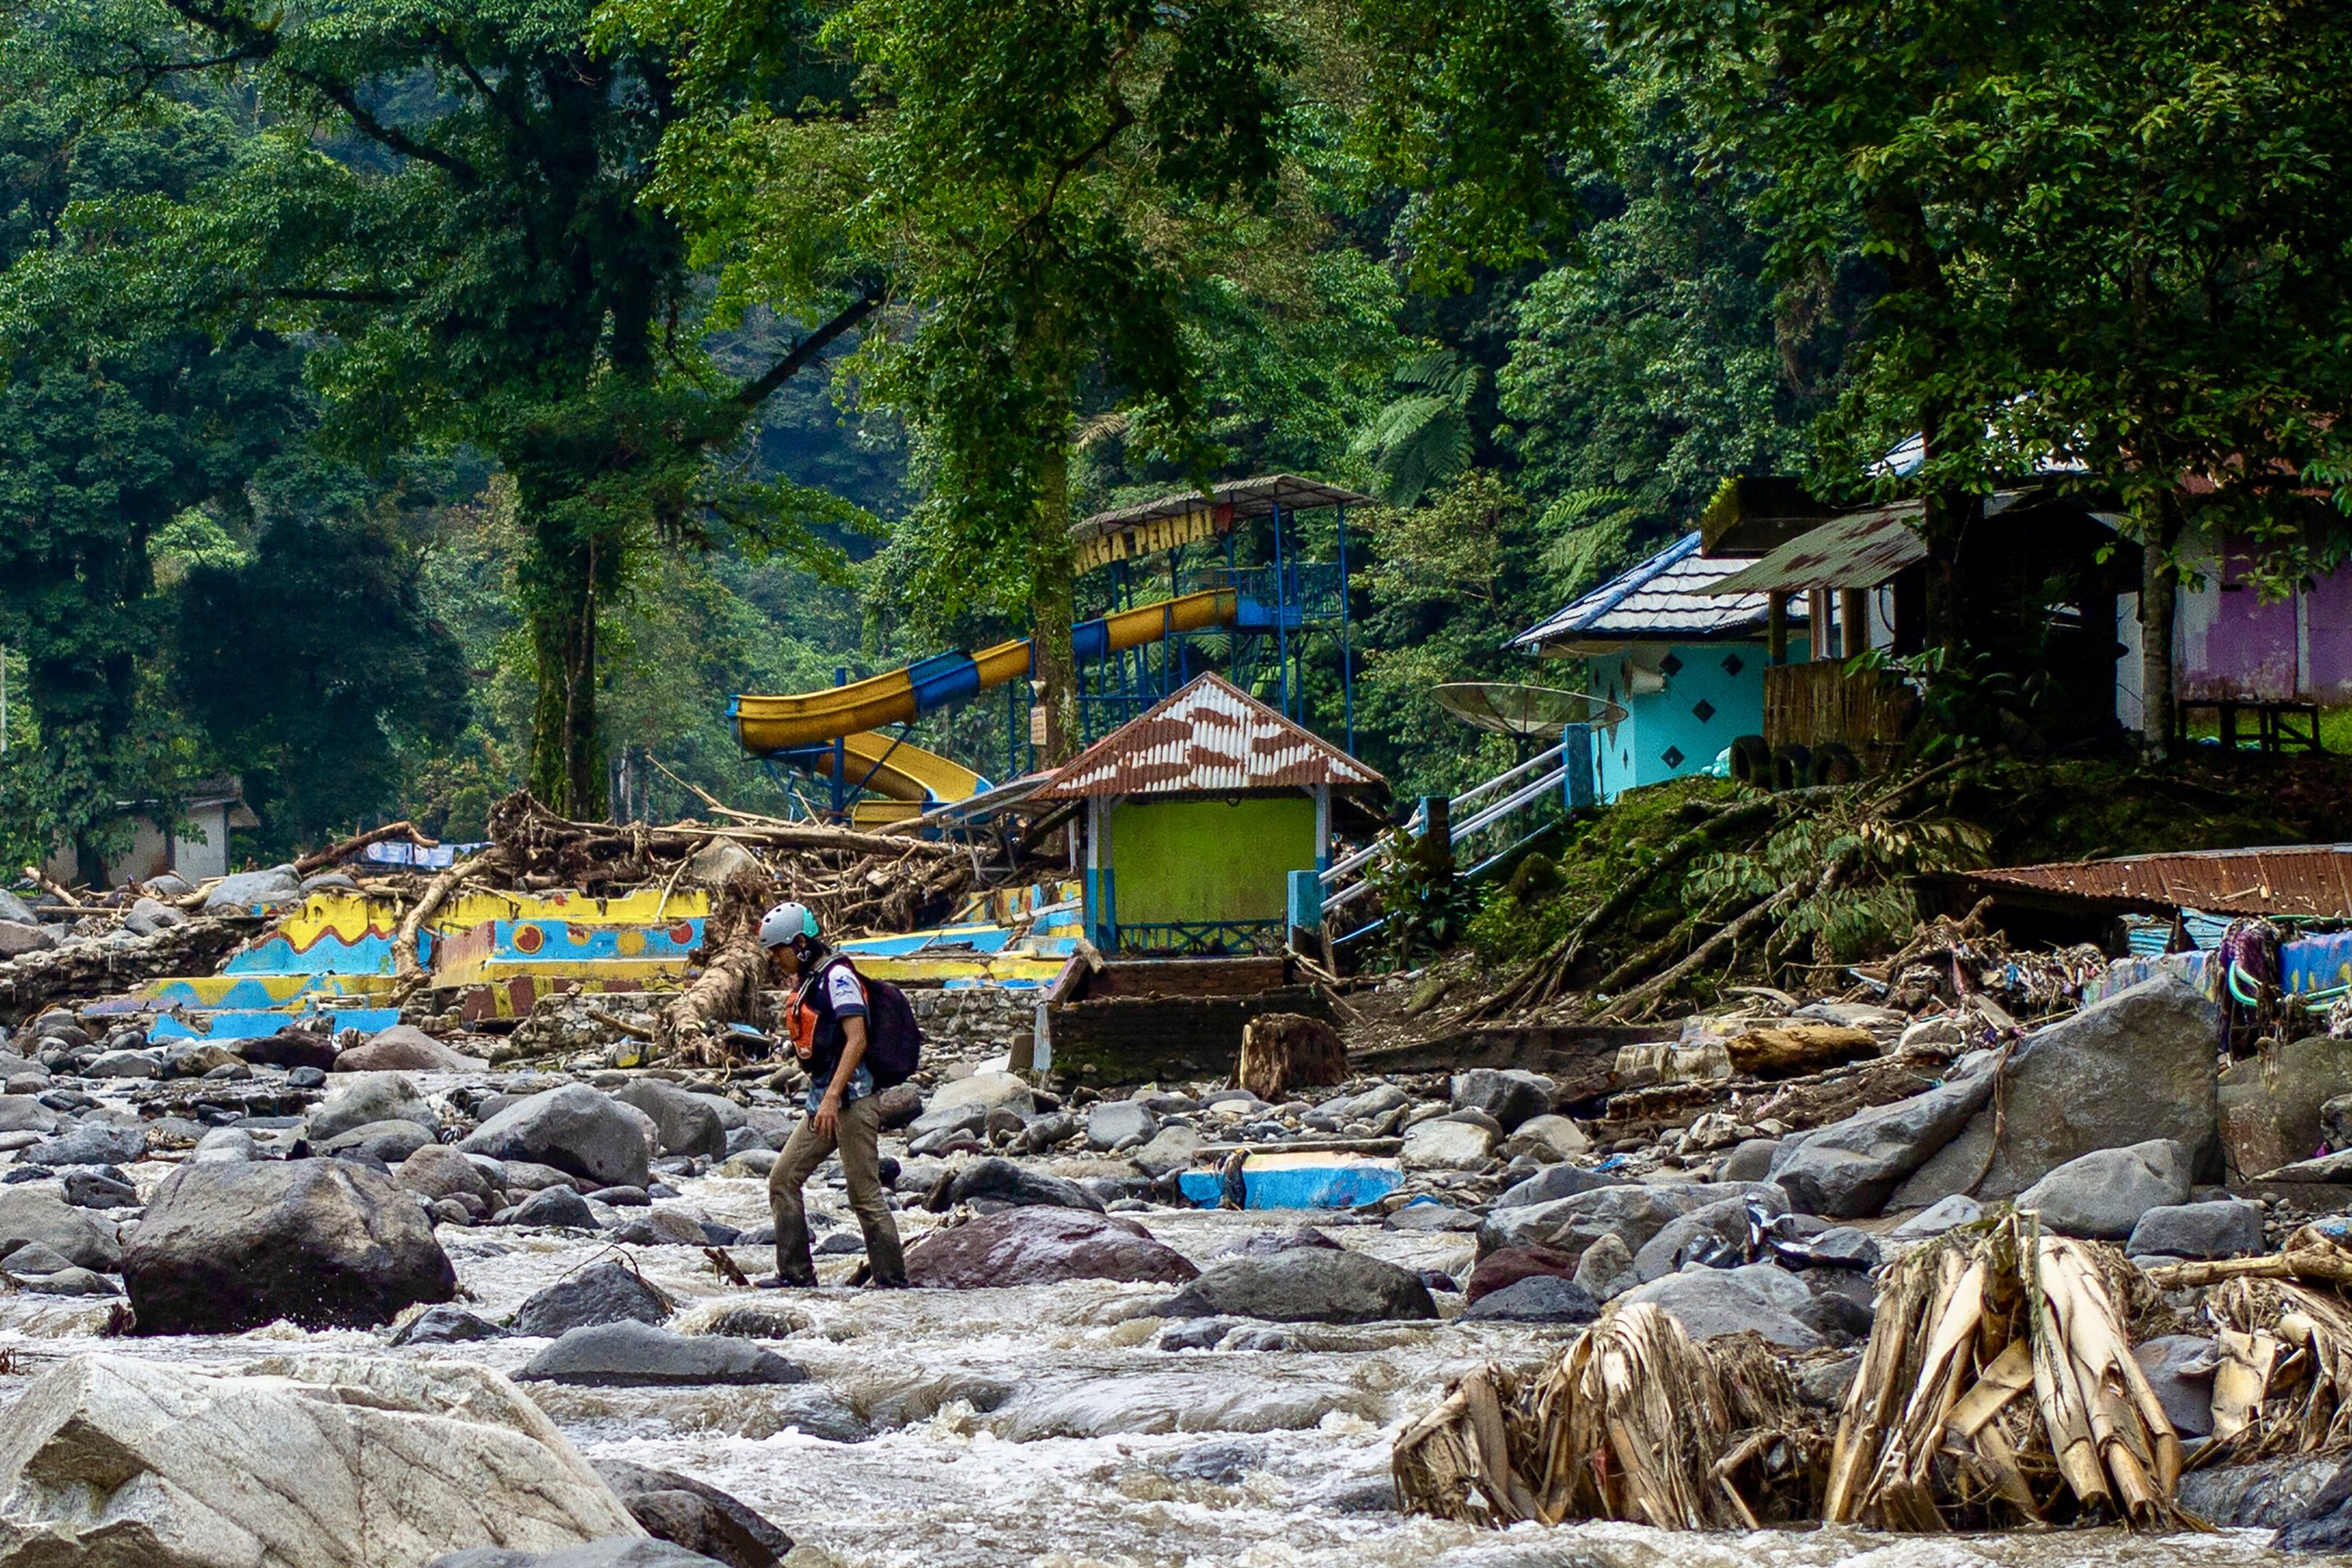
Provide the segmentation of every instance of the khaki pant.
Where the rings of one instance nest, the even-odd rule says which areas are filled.
[[[811,1174],[838,1148],[851,1206],[863,1232],[873,1283],[883,1286],[904,1285],[905,1270],[899,1238],[880,1177],[878,1145],[879,1123],[877,1097],[868,1095],[845,1103],[839,1113],[837,1139],[817,1134],[812,1117],[802,1120],[772,1166],[769,1184],[776,1232],[777,1273],[787,1285],[814,1285],[815,1278],[802,1188]]]

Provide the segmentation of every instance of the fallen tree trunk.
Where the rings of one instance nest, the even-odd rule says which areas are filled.
[[[763,870],[737,872],[721,886],[704,925],[704,941],[695,956],[702,969],[656,1016],[655,1047],[664,1057],[686,1059],[705,1067],[730,1067],[740,1060],[724,1041],[722,1028],[729,1021],[751,1021],[760,1009],[761,986],[768,968],[768,956],[756,938],[761,915],[775,900],[775,886]]]
[[[355,854],[373,844],[398,839],[421,848],[438,848],[438,841],[421,833],[407,821],[404,820],[363,832],[324,849],[298,858],[293,863],[297,873],[305,876]]]
[[[404,914],[396,929],[394,941],[394,974],[404,977],[420,973],[419,941],[422,929],[465,879],[489,862],[496,851],[475,855],[445,870],[429,883],[416,904]]]

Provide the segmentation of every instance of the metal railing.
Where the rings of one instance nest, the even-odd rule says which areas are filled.
[[[1556,744],[1537,756],[1465,791],[1448,801],[1449,844],[1455,844],[1548,798],[1559,798],[1566,792],[1565,744]],[[1337,862],[1319,875],[1327,894],[1322,908],[1326,919],[1368,894],[1372,884],[1360,873],[1386,850],[1383,842],[1379,841]],[[1425,811],[1418,807],[1402,829],[1408,837],[1419,837],[1425,830]],[[1481,802],[1515,784],[1503,797],[1482,806]],[[1357,879],[1332,892],[1333,884],[1350,875]]]

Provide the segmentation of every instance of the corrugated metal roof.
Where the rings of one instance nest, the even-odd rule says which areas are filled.
[[[1072,537],[1083,538],[1116,531],[1156,519],[1185,516],[1197,511],[1215,511],[1220,522],[1265,516],[1277,507],[1286,511],[1336,506],[1366,506],[1375,504],[1372,497],[1295,476],[1280,474],[1223,483],[1213,486],[1205,497],[1200,492],[1189,490],[1093,515],[1071,526]]]
[[[1713,592],[1714,585],[1750,563],[1739,559],[1714,559],[1700,554],[1701,535],[1695,531],[1512,640],[1512,646],[1534,650],[1574,644],[1603,644],[1640,640],[1698,640],[1762,634],[1769,603],[1763,592],[1726,597]],[[1803,604],[1790,605],[1791,624],[1804,622]]]
[[[2103,860],[1994,869],[1969,873],[1966,880],[1992,891],[2006,887],[2105,902],[2160,908],[2187,908],[2219,914],[2300,915],[2352,918],[2352,844],[2286,846],[2158,853]]]
[[[1204,674],[1090,747],[1055,774],[1033,798],[1039,800],[1159,794],[1227,794],[1328,785],[1343,791],[1387,789],[1384,777],[1213,674]]]
[[[1839,588],[1867,589],[1884,583],[1927,555],[1927,546],[1910,524],[1922,514],[1922,503],[1913,500],[1843,515],[1791,540],[1737,573],[1729,574],[1704,592],[1724,595]]]

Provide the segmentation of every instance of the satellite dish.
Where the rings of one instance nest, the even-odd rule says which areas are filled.
[[[1624,707],[1599,697],[1543,687],[1507,683],[1469,682],[1443,685],[1432,689],[1433,698],[1450,714],[1479,728],[1520,738],[1558,738],[1565,727],[1575,723],[1612,726],[1628,716]]]

